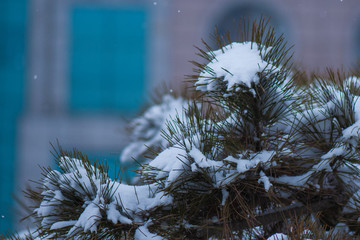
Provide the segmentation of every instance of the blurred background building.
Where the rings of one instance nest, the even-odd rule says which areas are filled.
[[[308,71],[322,70],[326,67],[349,69],[360,55],[360,3],[356,0],[301,0],[297,1],[277,0],[0,0],[0,7],[0,171],[0,232],[25,226],[17,224],[19,217],[24,214],[15,203],[13,196],[22,196],[21,190],[30,184],[29,179],[40,179],[40,166],[54,166],[50,144],[59,141],[64,149],[75,147],[95,158],[108,160],[111,166],[118,158],[121,150],[128,140],[124,128],[127,119],[131,119],[145,104],[148,95],[160,86],[169,85],[180,88],[185,75],[193,73],[189,60],[199,60],[195,53],[194,45],[201,46],[201,38],[208,40],[216,24],[220,32],[227,28],[233,28],[233,21],[244,15],[253,18],[263,14],[271,17],[271,22],[279,32],[284,33],[291,44],[295,44],[295,61]]]

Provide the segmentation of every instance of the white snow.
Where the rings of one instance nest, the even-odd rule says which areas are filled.
[[[162,240],[165,238],[162,238],[162,237],[152,233],[148,230],[148,225],[149,225],[151,221],[148,221],[147,223],[141,226],[136,230],[134,238],[136,240]]]
[[[359,120],[352,125],[344,130],[342,131],[344,140],[351,141],[352,141],[354,145],[356,145],[356,141],[358,141],[360,133],[360,120]]]
[[[124,216],[118,211],[117,206],[115,203],[116,202],[112,202],[108,205],[107,214],[107,219],[113,222],[114,224],[119,223],[131,224],[132,222],[132,220],[125,216]],[[129,200],[128,198],[127,200]],[[131,200],[133,200],[132,198]]]
[[[342,212],[346,214],[348,213],[352,213],[356,212],[356,210],[360,205],[360,190],[359,190],[353,194],[348,202],[345,206]]]
[[[267,151],[266,150],[259,152],[250,154],[250,158],[244,158],[246,159],[240,158],[235,158],[231,156],[229,156],[224,160],[237,163],[237,170],[239,173],[243,173],[255,167],[260,163],[261,163],[265,164],[270,162],[275,153],[275,151]]]
[[[272,184],[269,179],[262,170],[260,173],[260,177],[258,181],[260,183],[262,182],[264,185],[265,190],[268,192],[270,188],[272,185]]]
[[[229,193],[224,187],[222,190],[222,201],[221,205],[224,206],[229,195]]]
[[[335,226],[334,231],[334,235],[339,234],[346,234],[350,233],[350,230],[348,226],[344,223],[339,223]]]
[[[59,185],[52,184],[46,179],[44,183],[45,188],[43,192],[44,199],[38,208],[33,211],[42,219],[42,225],[50,225],[52,230],[71,226],[67,236],[69,236],[80,228],[84,231],[97,232],[98,228],[99,220],[105,217],[114,223],[131,224],[135,221],[138,223],[144,221],[137,216],[139,212],[153,208],[162,205],[170,205],[172,202],[172,196],[164,196],[163,192],[158,190],[157,184],[149,185],[133,186],[114,182],[107,177],[105,182],[98,177],[102,176],[95,167],[91,172],[98,172],[97,175],[91,174],[86,169],[82,161],[65,157],[60,160],[60,165],[65,166],[65,160],[68,161],[67,165],[69,172],[61,173],[57,171],[53,171],[48,174],[55,175],[59,178]],[[66,199],[61,191],[70,187],[85,196],[82,213],[78,219],[66,221],[59,221],[52,216],[61,210],[61,201]],[[167,170],[173,170],[167,162],[159,160],[157,166]],[[113,186],[110,194],[111,198],[105,201],[104,196],[105,190],[109,186]]]
[[[56,222],[53,224],[52,225],[50,228],[50,230],[53,230],[62,228],[70,226],[74,226],[72,225],[76,224],[77,220],[72,220],[68,221],[62,221]]]
[[[320,158],[324,159],[329,159],[346,154],[347,150],[345,147],[346,146],[339,146],[341,147],[337,147],[333,148],[327,153]],[[329,170],[331,170],[330,168]]]
[[[213,168],[213,170],[221,168],[223,165],[224,164],[220,161],[216,161],[209,159],[207,159],[201,151],[195,147],[194,147],[189,151],[189,155],[194,159],[194,163],[191,166],[192,171],[196,171],[198,167],[199,168]]]
[[[288,240],[288,236],[282,233],[277,233],[273,235],[266,239],[269,240]]]
[[[162,136],[162,131],[167,131],[166,125],[168,120],[175,119],[176,116],[183,117],[182,112],[188,108],[188,102],[182,98],[175,98],[170,95],[164,95],[162,98],[162,103],[157,105],[152,106],[141,116],[132,121],[129,126],[132,130],[131,135],[131,143],[125,147],[121,154],[120,159],[122,163],[132,162],[134,158],[138,160],[142,157],[149,147],[155,148],[160,146],[165,147],[169,143]]]
[[[15,234],[16,238],[17,239],[21,240],[25,239],[40,240],[44,239],[45,238],[41,238],[38,236],[38,232],[34,229],[28,229],[21,231]]]
[[[352,76],[348,77],[348,78],[344,80],[344,87],[347,88],[354,87],[358,89],[360,89],[360,78],[359,78],[355,76]]]
[[[154,178],[156,179],[160,179],[168,176],[168,177],[167,181],[172,182],[177,179],[177,178],[182,172],[186,167],[187,161],[185,157],[187,154],[187,152],[179,146],[174,145],[176,146],[166,149],[162,152],[153,160],[149,163],[149,167],[153,167],[158,169],[162,171],[156,171],[154,172],[158,175]]]
[[[257,43],[247,42],[240,43],[234,42],[218,50],[214,51],[210,54],[215,56],[211,62],[207,64],[206,69],[211,69],[210,72],[206,71],[202,72],[196,84],[196,89],[203,91],[211,91],[216,89],[217,82],[213,79],[223,77],[225,82],[227,82],[227,90],[230,91],[238,84],[242,84],[250,88],[252,82],[257,83],[259,79],[257,73],[265,70],[269,70],[273,67],[270,63],[266,62],[262,59],[261,53],[258,49]]]
[[[269,240],[285,240],[292,239],[290,238],[286,235],[282,233],[277,233],[273,235],[266,239]],[[314,239],[308,238],[306,237],[312,234],[310,230],[305,229],[301,235],[300,239],[307,240],[316,240]]]
[[[94,203],[90,203],[85,209],[73,227],[69,232],[69,236],[74,231],[76,231],[78,227],[82,227],[84,230],[84,232],[90,231],[93,232],[97,232],[97,227],[100,222],[99,220],[101,219],[101,214],[100,209],[98,205]]]
[[[354,96],[354,100],[355,104],[354,106],[355,112],[355,121],[360,121],[360,96],[356,96],[355,98]],[[359,85],[359,90],[360,88],[360,87]],[[360,85],[360,83],[358,84]]]
[[[309,171],[302,175],[298,176],[290,176],[284,175],[274,179],[274,181],[279,182],[277,183],[282,183],[291,185],[296,186],[301,186],[299,187],[305,186],[306,182],[308,181],[310,177],[313,172],[314,171]]]
[[[157,191],[157,185],[147,185],[133,186],[125,184],[118,184],[120,185],[115,187],[117,188],[115,195],[119,200],[119,202],[123,209],[130,215],[137,212],[145,210],[150,209],[156,206],[163,205],[172,204],[172,197],[168,195],[164,197],[164,193]]]

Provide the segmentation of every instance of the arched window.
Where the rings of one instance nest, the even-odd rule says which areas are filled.
[[[223,36],[230,32],[231,40],[236,42],[237,38],[236,38],[240,33],[240,31],[244,31],[244,24],[238,24],[244,20],[249,20],[250,26],[251,31],[251,24],[255,19],[260,20],[261,16],[269,19],[269,26],[275,27],[275,31],[278,36],[284,34],[287,40],[291,40],[291,36],[287,22],[281,14],[270,6],[266,4],[257,2],[257,3],[249,2],[241,4],[232,5],[216,18],[213,25],[217,27],[218,33]]]

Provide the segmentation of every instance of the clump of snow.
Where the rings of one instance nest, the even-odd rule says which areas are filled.
[[[229,193],[224,187],[222,190],[222,201],[221,205],[224,206],[229,195]]]
[[[234,42],[218,50],[208,53],[214,56],[214,59],[205,67],[210,71],[203,71],[196,83],[196,89],[202,91],[212,91],[217,89],[217,82],[213,79],[223,78],[223,81],[227,82],[227,91],[231,91],[236,85],[241,84],[250,88],[252,83],[257,83],[259,79],[258,73],[273,68],[272,64],[263,60],[262,55],[256,43],[250,42],[246,42],[240,43]]]
[[[279,177],[273,180],[279,183],[290,184],[288,185],[303,187],[301,186],[305,186],[306,183],[309,179],[313,173],[313,171],[309,171],[302,175],[298,176],[290,176],[284,175]]]
[[[53,230],[62,228],[75,225],[77,221],[73,220],[69,221],[62,221],[56,222],[51,226],[50,230]]]
[[[156,158],[149,163],[149,166],[154,168],[157,170],[153,172],[157,175],[154,179],[160,179],[166,177],[168,177],[167,181],[172,182],[177,179],[177,178],[186,167],[186,158],[184,158],[187,154],[187,152],[179,146],[176,146],[169,148],[160,153]]]
[[[149,221],[145,224],[141,226],[136,230],[134,238],[137,240],[150,240],[148,239],[155,240],[161,240],[165,239],[163,238],[162,237],[152,233],[148,230],[148,225],[152,222],[150,221]]]
[[[60,160],[60,166],[68,170],[63,173],[54,170],[48,173],[44,181],[43,199],[39,207],[34,210],[37,215],[42,218],[41,226],[46,226],[53,230],[61,228],[70,228],[66,236],[70,236],[81,228],[85,232],[97,232],[100,220],[104,218],[114,223],[131,224],[135,221],[138,225],[147,220],[139,217],[141,212],[162,205],[170,205],[172,202],[172,196],[164,196],[164,192],[158,191],[158,187],[154,184],[150,185],[132,186],[115,182],[100,173],[99,170],[77,159],[65,157]],[[81,207],[82,211],[78,219],[62,220],[53,216],[61,215],[62,207],[62,201],[72,201],[64,196],[69,196],[68,191],[81,195],[84,201]],[[168,166],[159,164],[157,166],[169,171]],[[55,175],[58,182],[51,182]],[[92,170],[88,171],[90,166]],[[111,189],[105,190],[110,187],[111,185]]]
[[[80,227],[84,229],[84,233],[89,231],[93,232],[97,232],[97,227],[99,223],[101,218],[101,214],[100,212],[101,206],[97,205],[95,202],[91,202],[84,210],[83,212],[72,228],[70,229],[69,234],[70,235],[74,232]]]
[[[358,120],[352,125],[344,130],[343,131],[343,138],[349,140],[356,138],[358,138],[360,134],[360,120]]]
[[[266,239],[269,240],[288,240],[288,236],[282,233],[277,233],[273,235]]]
[[[354,146],[355,146],[360,143],[360,95],[358,98],[357,95],[354,99],[355,104],[354,105],[354,110],[355,123],[342,131],[342,138],[341,140],[345,142]],[[359,93],[360,91],[360,81],[358,81],[359,85]]]
[[[357,89],[357,91],[352,91],[352,93],[356,95],[360,95],[360,78],[353,76],[350,77],[346,79],[345,79],[343,84],[345,88],[346,89],[350,90],[355,89]]]
[[[354,213],[356,209],[360,206],[360,190],[356,192],[351,196],[351,197],[349,201],[346,205],[343,210],[343,213]]]
[[[120,159],[123,163],[127,162],[131,162],[134,158],[138,160],[145,154],[149,147],[155,148],[160,147],[164,147],[169,143],[162,136],[162,131],[166,131],[166,127],[167,121],[174,119],[180,113],[181,113],[188,108],[188,104],[186,100],[182,98],[175,98],[170,95],[164,95],[161,104],[151,106],[143,115],[137,118],[130,123],[131,133],[131,143],[125,147],[121,154]]]
[[[216,161],[206,158],[204,154],[198,149],[195,147],[194,147],[189,151],[189,155],[194,159],[194,163],[192,163],[191,167],[192,171],[196,171],[199,168],[213,168],[214,170],[217,169],[221,168],[223,165],[224,164],[220,161]]]
[[[344,223],[339,223],[335,226],[334,231],[334,235],[339,234],[345,234],[350,233],[350,230],[348,226]]]
[[[19,232],[13,235],[17,238],[15,239],[24,240],[22,239],[26,240],[28,239],[35,240],[41,240],[44,238],[40,238],[38,235],[38,232],[34,229],[26,229],[28,230],[24,230]]]
[[[269,179],[262,170],[260,173],[260,177],[258,181],[260,183],[262,182],[264,185],[265,190],[268,192],[270,188],[272,185],[272,184]]]
[[[275,154],[275,152],[273,151],[267,151],[265,150],[260,152],[255,153],[251,153],[249,158],[244,158],[246,159],[240,158],[235,158],[231,156],[230,156],[224,159],[228,161],[237,163],[237,170],[239,173],[243,173],[255,167],[260,163],[264,164],[269,166],[272,158]]]
[[[107,208],[108,208],[106,212],[107,216],[107,219],[111,221],[111,222],[115,224],[119,222],[121,223],[130,224],[132,223],[132,220],[127,217],[123,215],[119,212],[117,204],[114,202],[110,202],[112,203],[109,203]]]
[[[146,166],[145,171],[148,174],[152,175],[154,179],[166,179],[166,186],[172,183],[177,181],[180,176],[185,172],[195,172],[205,170],[206,168],[207,172],[213,181],[213,186],[220,187],[227,184],[234,176],[236,171],[229,169],[225,166],[223,161],[218,161],[212,160],[208,158],[196,147],[191,144],[187,141],[188,149],[187,150],[182,147],[178,145],[166,149],[162,152],[153,160]]]

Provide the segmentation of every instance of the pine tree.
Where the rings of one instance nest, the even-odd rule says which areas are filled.
[[[313,76],[312,83],[298,84],[303,77],[291,64],[291,53],[283,36],[276,36],[273,28],[267,25],[266,19],[261,19],[250,26],[245,23],[237,36],[221,36],[214,34],[219,50],[214,50],[204,41],[204,49],[198,48],[198,54],[206,60],[205,64],[195,62],[195,74],[190,77],[194,93],[192,98],[185,100],[181,97],[163,96],[163,103],[153,106],[132,123],[133,140],[122,155],[123,161],[128,161],[131,157],[140,158],[145,153],[149,160],[139,163],[138,182],[133,185],[121,183],[119,175],[110,180],[107,167],[103,164],[91,164],[88,158],[77,151],[69,152],[60,149],[55,153],[60,171],[44,167],[44,178],[40,185],[41,191],[28,191],[26,195],[34,201],[33,216],[38,227],[27,239],[262,239],[352,239],[360,237],[360,79],[354,75],[329,70],[325,76]]]

